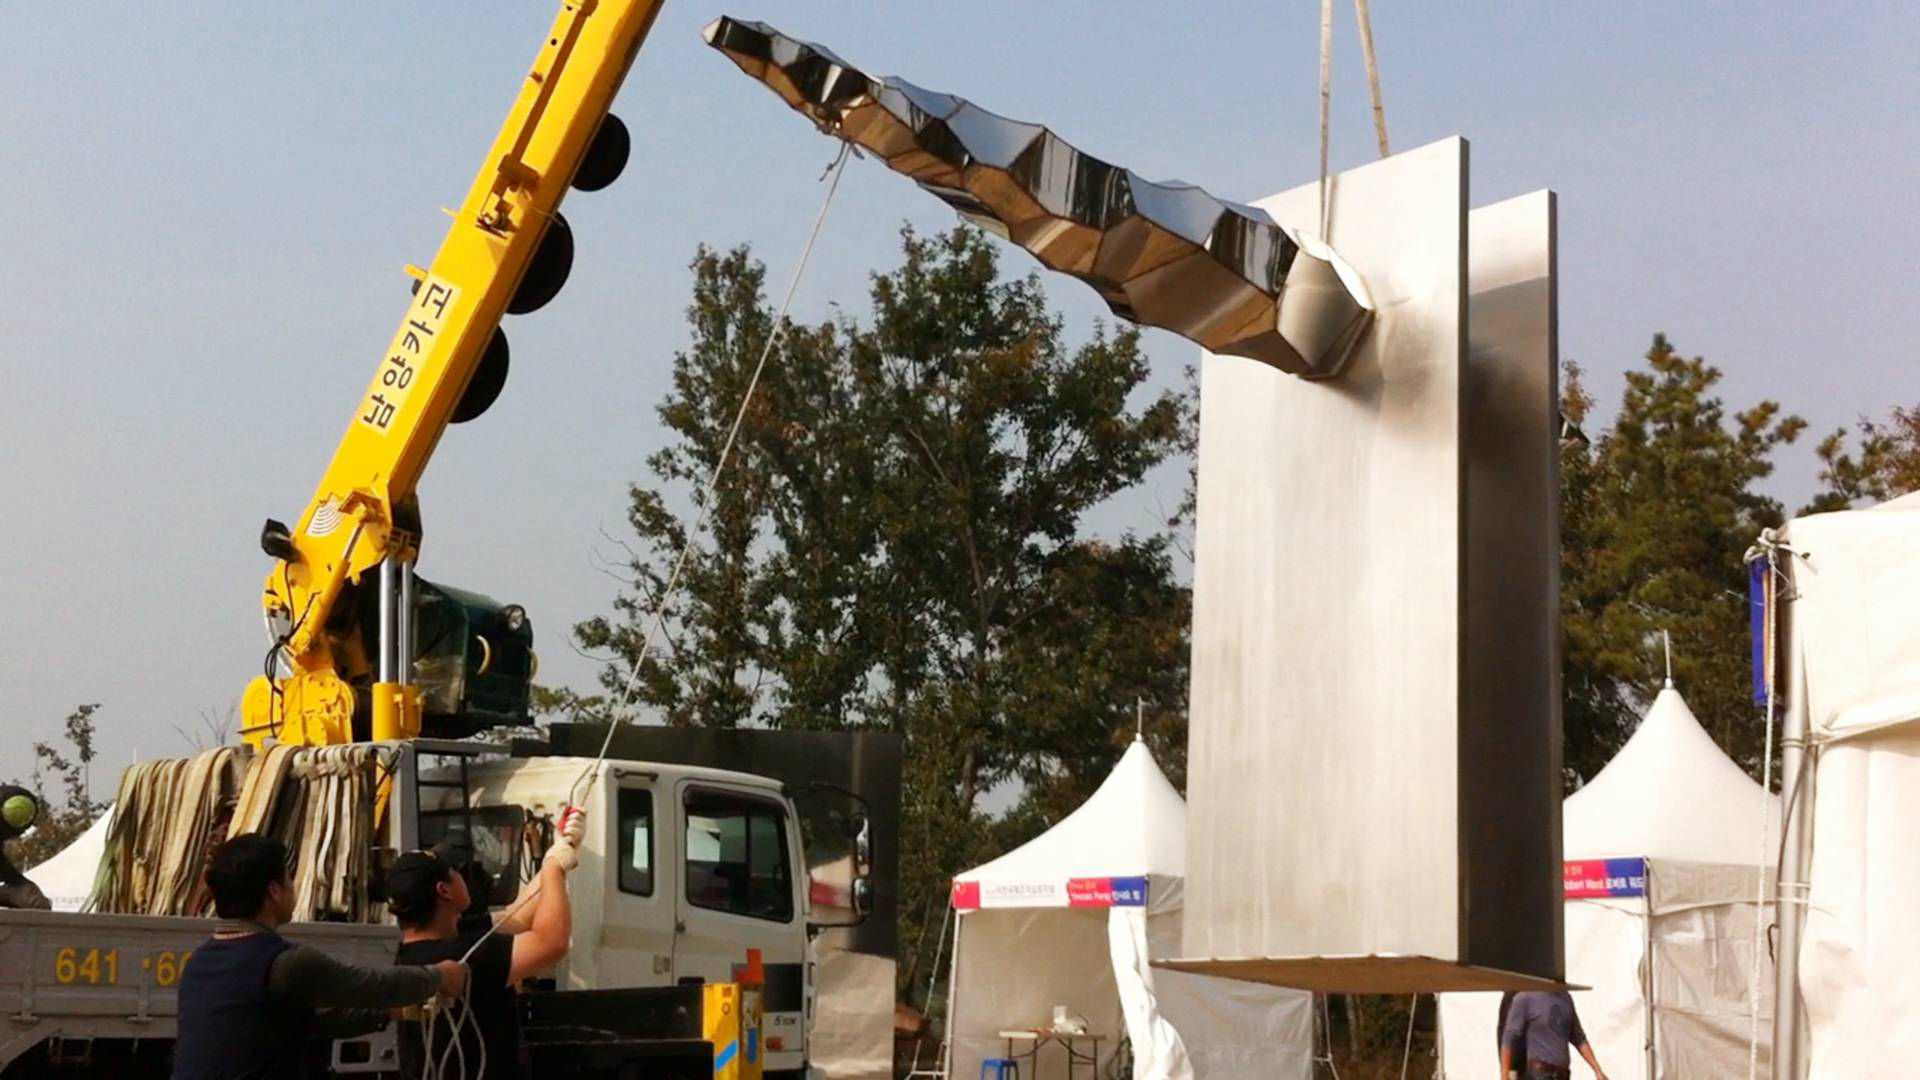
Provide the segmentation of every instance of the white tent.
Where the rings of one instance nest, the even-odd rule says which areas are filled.
[[[1087,1020],[1090,1032],[1101,1036],[1101,1068],[1107,1067],[1122,1034],[1131,1039],[1139,1080],[1308,1078],[1311,1065],[1312,998],[1308,993],[1150,968],[1150,958],[1177,955],[1185,864],[1186,806],[1142,742],[1136,740],[1092,797],[1048,832],[996,860],[954,878],[955,940],[948,1022],[950,1078],[978,1077],[981,1059],[1005,1054],[1004,1030],[1050,1028],[1055,1005]],[[1065,1052],[1047,1046],[1039,1056],[1038,1070],[1023,1067],[1022,1080],[1049,1080],[1065,1076]]]
[[[1593,988],[1574,995],[1580,1019],[1602,1065],[1617,1080],[1745,1076],[1749,1055],[1756,953],[1755,925],[1763,862],[1772,862],[1778,801],[1734,764],[1702,729],[1680,694],[1670,686],[1659,693],[1638,729],[1612,761],[1563,804],[1566,895],[1565,928],[1568,981]],[[1476,1080],[1497,1074],[1496,1012],[1500,994],[1442,994],[1440,1011],[1444,1077]],[[1765,1075],[1771,1031],[1771,970],[1759,938],[1760,1070]]]
[[[90,898],[98,869],[105,850],[106,840],[113,815],[112,807],[107,807],[90,827],[65,848],[23,873],[46,895],[55,911],[81,911]]]
[[[1920,631],[1920,493],[1865,510],[1815,515],[1795,520],[1783,531],[1782,569],[1790,573],[1792,601],[1780,606],[1794,653],[1781,659],[1780,677],[1796,684],[1789,707],[1802,708],[1815,762],[1796,810],[1811,817],[1812,842],[1797,979],[1806,1017],[1808,1075],[1816,1078],[1911,1076],[1920,1050],[1920,845]]]

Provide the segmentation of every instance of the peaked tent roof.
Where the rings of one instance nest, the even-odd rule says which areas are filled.
[[[1158,766],[1144,742],[1135,740],[1103,783],[1086,802],[1040,836],[998,858],[956,876],[954,881],[987,883],[1131,876],[1184,877],[1186,836],[1186,804]]]
[[[113,808],[109,805],[92,825],[66,847],[23,873],[35,883],[49,899],[55,911],[80,911],[91,896],[97,871],[105,851],[108,833],[113,816]]]
[[[1718,748],[1677,691],[1670,686],[1660,691],[1638,728],[1619,752],[1590,782],[1566,799],[1563,807],[1564,855],[1569,859],[1639,856],[1657,859],[1752,866],[1757,861],[1762,824],[1778,822],[1777,797],[1767,792]]]

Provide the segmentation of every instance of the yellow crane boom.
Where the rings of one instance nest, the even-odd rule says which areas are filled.
[[[538,308],[557,291],[571,262],[572,237],[557,210],[570,184],[590,191],[609,184],[626,160],[627,132],[607,111],[664,0],[568,0],[564,2],[508,115],[430,266],[407,270],[416,279],[412,299],[310,502],[292,530],[269,520],[261,544],[278,562],[266,577],[263,604],[274,643],[264,673],[251,682],[243,699],[242,735],[248,740],[320,745],[369,739],[413,738],[423,731],[421,688],[412,684],[413,566],[422,539],[415,487],[447,425],[483,412],[504,381],[507,356],[500,318]],[[510,608],[505,621],[515,634],[524,630],[524,612]],[[493,646],[482,637],[477,667],[485,672]],[[377,603],[365,603],[368,589],[378,589]]]

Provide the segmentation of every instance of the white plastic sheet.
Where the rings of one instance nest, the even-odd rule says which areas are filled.
[[[1108,928],[1111,957],[1125,1025],[1134,1057],[1133,1080],[1196,1080],[1181,1035],[1161,1013],[1155,987],[1155,974],[1150,964],[1146,913],[1139,908],[1114,908],[1109,911]]]
[[[1920,1056],[1920,857],[1920,652],[1920,493],[1867,510],[1814,515],[1792,521],[1786,529],[1794,599],[1783,606],[1803,674],[1810,732],[1817,745],[1811,795],[1812,850],[1798,975],[1805,1008],[1810,1078],[1913,1076]]]
[[[1730,903],[1655,914],[1652,927],[1655,1042],[1659,1077],[1669,1079],[1726,1075],[1745,1077],[1753,1026],[1749,995],[1756,977],[1760,982],[1757,1076],[1771,1076],[1772,966],[1763,951],[1756,971],[1753,948],[1754,917],[1759,908],[1751,903]],[[1611,1075],[1615,1075],[1612,1064],[1603,1059]]]
[[[1154,974],[1160,1014],[1180,1033],[1196,1080],[1243,1080],[1247,1078],[1307,1078],[1312,1075],[1313,1001],[1311,994],[1281,990],[1262,984],[1159,969]]]
[[[90,827],[65,848],[24,873],[48,898],[54,911],[75,912],[83,910],[89,902],[99,866],[105,850],[107,836],[114,810],[109,805]]]
[[[1799,972],[1810,1040],[1810,1078],[1911,1077],[1920,1063],[1920,855],[1920,730],[1905,726],[1822,748],[1816,773],[1811,878]]]
[[[818,939],[814,980],[815,1013],[809,1048],[810,1062],[823,1070],[829,1080],[891,1080],[893,1073],[893,1022],[895,998],[895,960],[846,950],[844,931],[829,931]]]

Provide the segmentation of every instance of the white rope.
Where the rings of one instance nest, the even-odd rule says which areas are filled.
[[[435,1065],[432,1048],[437,1006],[434,999],[430,999],[420,1006],[421,1071],[422,1075],[421,1080],[426,1080],[435,1069]]]
[[[746,414],[774,347],[784,338],[787,315],[833,199],[852,143],[845,143],[822,179],[832,178],[766,343],[761,352],[719,456],[705,486],[696,521],[680,550],[666,586],[655,604],[654,619],[609,719],[608,730],[594,761],[577,777],[569,793],[570,806],[581,806],[597,781],[599,767],[607,758],[614,733],[622,720],[621,712],[633,699],[644,664],[664,623],[666,605],[681,580],[696,536],[706,521],[720,477],[728,465]],[[542,893],[537,883],[523,894],[475,940],[460,960],[464,965],[497,932],[499,927]]]
[[[695,524],[681,547],[665,588],[656,600],[653,620],[621,693],[610,713],[608,729],[594,761],[581,772],[569,792],[569,805],[582,806],[597,781],[599,767],[606,760],[615,731],[622,722],[622,711],[632,702],[645,661],[650,654],[664,624],[666,604],[678,587],[697,536],[707,519],[720,478],[729,463],[745,417],[774,348],[784,339],[787,315],[837,189],[852,144],[844,141],[840,151],[821,179],[831,179],[768,338],[760,354],[721,451],[705,485]],[[527,890],[460,958],[464,964],[496,932],[498,927],[541,893],[538,884]]]
[[[430,1001],[422,1008],[421,1031],[421,1080],[441,1080],[447,1076],[463,1080],[469,1076],[485,1078],[487,1070],[486,1041],[470,1003],[472,971],[464,959],[460,962],[468,975],[462,994],[444,1001]],[[478,1055],[476,1067],[469,1073],[463,1037],[469,1030],[474,1034]],[[436,1056],[433,1047],[442,1016],[447,1020],[447,1044]]]
[[[771,354],[785,336],[788,312],[824,223],[853,144],[843,140],[840,151],[821,179],[831,179],[768,337],[759,356],[719,456],[705,486],[693,527],[686,535],[666,585],[655,602],[654,617],[623,688],[612,709],[605,738],[595,760],[575,783],[576,790],[584,779],[588,795],[597,779],[599,765],[605,761],[614,735],[623,718],[622,711],[632,703],[646,661],[665,623],[667,603],[676,591],[700,531],[710,513],[718,483],[728,465],[743,423]]]
[[[1355,10],[1369,88],[1373,119],[1380,157],[1385,158],[1390,154],[1381,87],[1372,34],[1369,0],[1355,0]]]
[[[1330,200],[1328,184],[1329,168],[1329,127],[1333,38],[1333,0],[1321,0],[1319,75],[1319,171],[1318,192],[1320,216],[1320,239],[1330,245]]]

